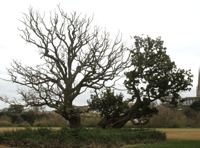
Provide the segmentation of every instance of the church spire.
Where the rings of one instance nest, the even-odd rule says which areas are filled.
[[[199,72],[198,81],[197,92],[196,97],[200,97],[200,69],[199,67]]]

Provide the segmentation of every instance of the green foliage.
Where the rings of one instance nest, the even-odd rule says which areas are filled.
[[[193,102],[190,106],[190,108],[198,112],[199,110],[200,112],[200,100]]]
[[[197,117],[197,112],[191,108],[187,108],[183,110],[183,112],[187,117],[188,118],[193,119]]]
[[[125,73],[127,80],[124,81],[124,86],[128,89],[128,93],[132,95],[132,102],[134,99],[143,97],[144,105],[149,105],[150,97],[154,99],[154,100],[159,99],[163,102],[168,102],[162,98],[171,94],[173,95],[171,102],[172,104],[177,105],[177,100],[179,96],[178,92],[183,91],[192,90],[187,88],[190,84],[192,87],[192,79],[193,75],[190,75],[190,72],[179,69],[176,73],[176,67],[175,63],[171,61],[168,55],[166,55],[166,47],[163,47],[164,40],[163,42],[160,37],[155,40],[147,36],[146,38],[135,36],[135,48],[131,51],[132,55],[132,65],[135,66],[134,70]],[[141,91],[135,87],[141,83],[140,78],[143,83],[148,83],[146,89],[141,86]],[[184,79],[187,74],[188,79]],[[144,52],[139,51],[143,48]],[[148,98],[146,98],[147,96],[148,94]]]
[[[48,121],[39,121],[32,124],[34,125],[32,126],[37,127],[48,127],[49,124]]]
[[[21,127],[31,127],[31,125],[26,121],[22,121],[24,122],[21,122],[16,126]]]
[[[49,115],[50,117],[50,115],[45,114],[47,113],[42,113],[40,114],[36,114],[36,118],[39,120],[43,118],[50,119]]]
[[[17,120],[17,124],[24,122],[23,118],[20,116],[18,116]]]
[[[97,96],[90,95],[92,100],[91,102],[87,100],[88,106],[90,108],[99,112],[101,117],[105,117],[104,116],[108,118],[112,118],[119,117],[121,113],[123,113],[129,108],[128,106],[128,102],[123,102],[123,94],[118,95],[114,96],[114,92],[110,92],[112,91],[109,89],[107,89],[106,92],[103,93],[100,98]]]
[[[36,119],[36,115],[34,111],[30,110],[24,114],[21,115],[22,118],[30,124],[31,124],[31,127]]]
[[[7,127],[11,126],[12,127],[13,126],[11,122],[3,120],[4,121],[0,121],[0,127]]]
[[[15,114],[7,112],[3,114],[0,114],[0,118],[3,118],[5,116],[9,118],[9,122],[12,122],[13,124],[17,122],[17,119],[20,114],[18,115],[19,114]]]
[[[8,111],[9,113],[18,114],[22,114],[22,112],[24,109],[22,105],[10,105],[9,109],[8,107]]]
[[[150,102],[158,99],[164,102],[169,102],[164,98],[170,94],[173,94],[170,103],[177,106],[179,97],[179,92],[181,91],[192,90],[187,88],[190,84],[192,87],[192,79],[193,75],[190,75],[190,72],[180,69],[176,72],[176,67],[175,63],[171,61],[169,56],[166,53],[166,47],[163,47],[164,40],[163,42],[160,37],[155,40],[147,36],[146,38],[135,36],[135,48],[131,51],[132,55],[132,65],[136,67],[131,71],[124,73],[127,79],[123,82],[128,91],[128,93],[132,95],[131,99],[127,100],[127,102],[122,102],[123,97],[122,93],[121,95],[115,97],[113,92],[108,89],[106,91],[101,97],[91,95],[92,102],[88,102],[90,108],[96,110],[100,113],[101,117],[113,118],[118,117],[128,109],[128,102],[133,101],[136,99],[142,101],[140,105],[142,105],[141,110],[133,111],[135,112],[131,114],[133,119],[144,117],[151,117],[159,112],[155,107],[151,108],[147,107],[152,103]],[[140,79],[144,83],[148,83],[145,90],[142,86],[140,89],[135,87],[141,84]],[[186,74],[189,79],[184,79]],[[144,52],[139,51],[143,48]]]
[[[121,130],[116,129],[102,130],[104,129],[96,128],[88,129],[84,128],[68,129],[67,127],[63,127],[59,130],[54,131],[48,128],[40,128],[32,130],[32,129],[28,127],[28,128],[21,130],[16,130],[16,132],[10,132],[12,131],[5,132],[0,135],[0,138],[2,143],[1,144],[6,140],[7,143],[10,142],[18,147],[22,147],[27,146],[33,145],[33,147],[58,147],[58,145],[61,147],[106,147],[120,147],[125,146],[121,143],[127,143],[131,144],[140,143],[144,143],[142,142],[148,143],[157,142],[157,140],[162,141],[166,141],[166,134],[158,131],[146,129],[119,129]],[[34,146],[33,144],[34,141]]]
[[[5,121],[12,122],[12,119],[8,116],[5,114],[0,117],[0,121]]]

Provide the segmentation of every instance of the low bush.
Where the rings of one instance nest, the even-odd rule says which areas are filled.
[[[17,127],[31,127],[31,126],[27,121],[23,121],[25,122],[22,122],[18,124],[17,123]]]
[[[121,147],[128,144],[149,143],[161,142],[166,141],[166,134],[158,131],[146,129],[146,130],[142,129],[138,129],[134,130],[130,129],[107,129],[95,128],[89,129],[83,128],[71,129],[70,131],[68,127],[63,127],[59,130],[55,131],[47,128],[40,128],[32,130],[31,128],[27,128],[24,130],[18,130],[18,129],[14,132],[7,131],[0,134],[0,144],[5,144],[20,147],[25,147],[23,146],[35,148],[42,147],[54,148],[59,146],[60,148],[63,147],[100,147],[110,148],[111,147]]]
[[[25,122],[24,121],[24,119],[20,116],[18,116],[17,119],[17,124]]]
[[[7,127],[11,126],[12,128],[13,124],[11,122],[5,121],[0,121],[0,127]]]
[[[7,121],[11,123],[12,121],[12,119],[5,114],[4,115],[0,117],[0,121]]]
[[[49,122],[47,121],[39,121],[37,122],[36,122],[32,125],[35,127],[49,127]]]

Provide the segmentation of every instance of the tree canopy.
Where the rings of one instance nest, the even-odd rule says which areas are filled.
[[[111,90],[112,89],[107,89],[106,92],[102,93],[101,96],[101,100],[96,96],[91,95],[92,102],[88,101],[87,101],[89,109],[94,109],[95,111],[100,112],[100,116],[102,117],[106,116],[107,118],[114,117],[119,117],[119,115],[129,108],[128,105],[129,104],[125,101],[123,101],[123,97],[124,97],[122,93],[119,93],[121,94],[115,96],[114,94],[114,90],[112,93]]]
[[[34,106],[38,107],[46,105],[51,108],[55,108],[57,113],[59,114],[69,121],[71,128],[81,127],[80,118],[80,113],[88,112],[89,110],[85,110],[75,109],[72,104],[72,103],[77,96],[85,92],[87,88],[91,88],[97,93],[98,90],[105,88],[114,88],[115,82],[124,76],[119,74],[125,69],[131,66],[130,61],[131,59],[129,50],[118,34],[112,42],[109,33],[105,30],[101,31],[100,27],[94,26],[93,30],[90,30],[92,19],[86,17],[82,17],[75,12],[66,14],[58,5],[59,15],[55,12],[54,16],[51,15],[50,20],[50,28],[45,22],[44,18],[38,12],[34,12],[32,7],[29,8],[29,13],[27,14],[23,13],[25,17],[21,21],[25,27],[24,29],[18,29],[23,33],[20,35],[24,41],[38,47],[41,58],[45,61],[44,63],[33,67],[29,66],[24,66],[16,60],[11,64],[12,68],[8,70],[12,82],[25,86],[30,89],[26,91],[18,89],[17,92],[22,96],[22,100],[26,102],[25,107],[30,106]],[[7,103],[11,103],[6,96],[4,97],[0,97],[1,100]],[[114,80],[113,85],[109,86],[105,86],[108,80]],[[128,57],[124,58],[127,52]],[[78,83],[78,78],[81,79]],[[23,80],[20,80],[18,76]]]
[[[24,109],[25,108],[21,105],[10,105],[7,111],[10,113],[17,114],[22,114],[22,113]]]
[[[99,122],[97,126],[105,128],[108,126],[114,128],[119,128],[123,127],[126,122],[130,120],[135,125],[143,125],[148,123],[150,117],[159,112],[156,108],[150,108],[149,105],[153,102],[157,100],[161,100],[163,102],[168,102],[176,106],[178,102],[183,102],[184,100],[180,98],[179,92],[190,90],[192,89],[187,87],[191,85],[193,75],[190,75],[190,72],[186,71],[183,69],[179,69],[176,72],[176,67],[175,63],[171,61],[169,57],[166,53],[166,47],[163,47],[164,40],[163,42],[160,37],[155,39],[151,39],[148,35],[146,38],[135,36],[135,49],[131,50],[132,64],[135,68],[133,70],[124,73],[126,77],[124,84],[128,91],[127,92],[132,95],[132,98],[128,99],[127,98],[127,102],[133,102],[135,101],[134,105],[129,108],[123,113],[123,106],[120,111],[121,111],[122,115],[116,117],[108,118],[106,116]],[[118,103],[120,99],[111,99],[114,95],[108,95],[106,99],[113,102],[105,101],[104,97],[94,96],[96,97],[91,97],[93,104],[92,106],[97,108],[101,103],[102,105],[101,107],[106,109],[101,109],[103,115],[104,112],[109,110],[106,104],[110,105],[110,111],[106,114],[113,112],[117,109],[112,107]],[[146,88],[137,86],[142,83],[147,83]],[[172,95],[171,100],[166,99],[168,95]],[[140,119],[137,124],[134,119]],[[187,80],[184,76],[188,76]],[[139,51],[143,49],[143,52]]]
[[[196,111],[197,112],[199,112],[200,110],[200,100],[198,100],[194,102],[190,105],[190,108]]]

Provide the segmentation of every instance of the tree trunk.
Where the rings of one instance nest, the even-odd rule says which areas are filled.
[[[116,117],[114,120],[113,118],[109,119],[105,117],[99,121],[97,125],[97,128],[103,128],[104,129],[111,128],[113,123],[117,121]]]
[[[72,114],[68,120],[70,125],[70,129],[82,127],[81,124],[81,120],[80,115],[75,115],[73,116]]]
[[[78,114],[70,115],[66,113],[62,113],[57,111],[54,111],[59,114],[63,117],[68,121],[69,121],[70,126],[69,124],[70,129],[78,128],[83,127],[81,125],[81,121],[80,114]]]
[[[101,119],[97,125],[97,127],[104,128],[102,129],[111,128],[122,128],[130,119],[131,121],[131,119],[133,112],[139,110],[139,108],[142,108],[144,104],[144,103],[139,100],[141,99],[138,99],[135,104],[124,113],[124,115],[123,115],[118,118],[108,118],[104,117],[102,120]]]
[[[130,119],[129,115],[126,115],[126,116],[119,118],[111,118],[109,119],[105,117],[101,120],[99,122],[97,125],[97,127],[104,128],[102,129],[113,128],[122,128]]]

